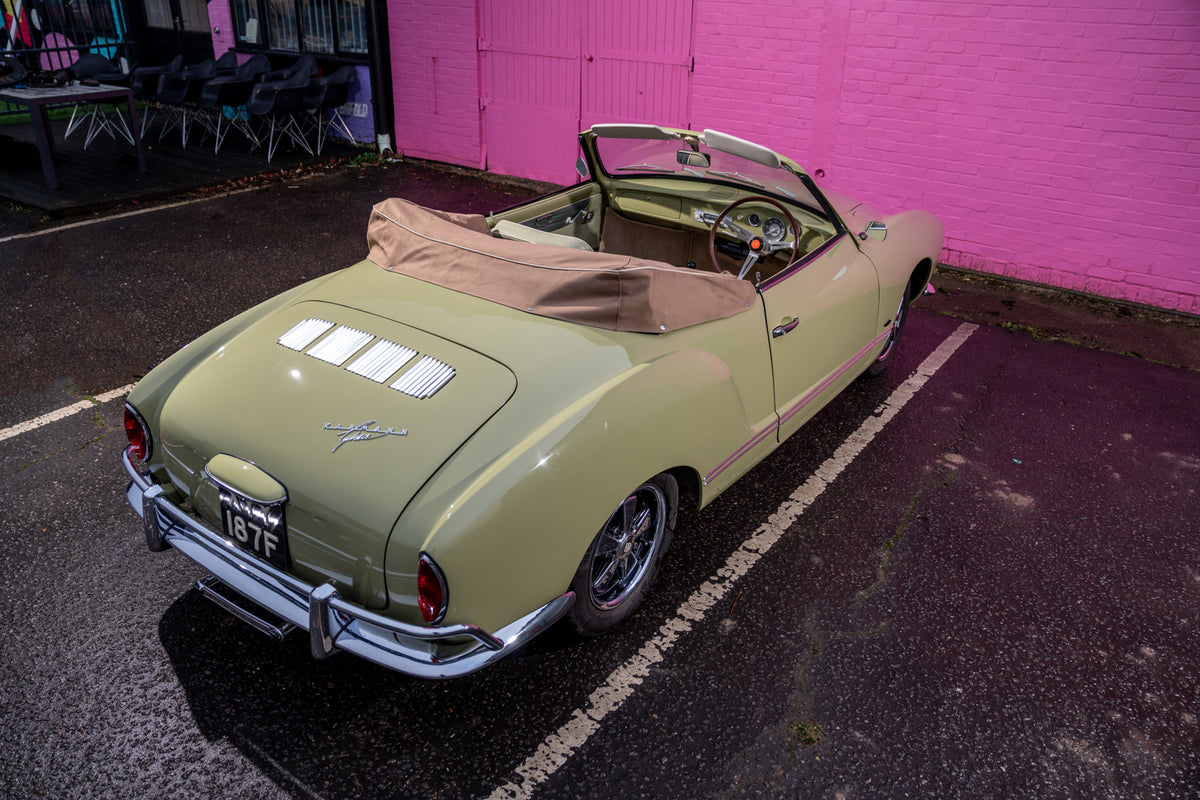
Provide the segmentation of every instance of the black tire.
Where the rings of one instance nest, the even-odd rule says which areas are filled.
[[[878,376],[884,372],[895,351],[907,320],[912,286],[910,282],[903,291],[896,313],[891,331],[882,351],[875,361],[866,369],[865,374],[869,376]]]
[[[568,616],[577,631],[584,635],[597,635],[611,629],[631,615],[644,599],[657,574],[663,557],[670,543],[677,519],[678,501],[678,485],[673,476],[663,473],[640,485],[614,511],[592,542],[578,567],[570,586],[576,597]]]

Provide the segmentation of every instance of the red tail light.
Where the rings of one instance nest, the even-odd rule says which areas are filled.
[[[418,604],[422,617],[427,624],[436,624],[441,621],[447,609],[448,593],[446,582],[441,570],[428,554],[422,554],[419,561],[417,577],[418,591]]]
[[[151,450],[151,438],[147,428],[139,413],[130,405],[126,404],[124,411],[124,425],[127,437],[132,448],[132,454],[139,460],[144,461],[149,458]]]

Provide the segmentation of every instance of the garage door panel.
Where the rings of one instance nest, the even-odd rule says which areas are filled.
[[[584,67],[583,108],[582,129],[603,122],[636,122],[687,127],[690,92],[690,76],[687,69],[674,65],[598,59]]]
[[[483,123],[487,165],[490,170],[546,180],[561,180],[565,170],[574,162],[579,119],[580,3],[549,0],[480,0],[480,44]]]
[[[629,121],[689,126],[692,26],[692,0],[610,0],[586,4],[580,0],[479,0],[482,115],[487,167],[492,170],[565,183],[575,180],[573,165],[578,152],[575,133],[599,122]]]

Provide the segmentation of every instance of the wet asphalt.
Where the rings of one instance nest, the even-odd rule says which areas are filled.
[[[659,581],[642,611],[612,635],[582,642],[558,629],[485,672],[444,683],[421,683],[344,656],[314,663],[299,638],[276,645],[197,596],[188,586],[199,575],[180,558],[146,552],[138,520],[124,503],[119,400],[0,441],[0,795],[8,797],[486,797],[513,772],[737,550],[939,344],[965,324],[978,326],[961,347],[765,556],[531,796],[550,798],[1200,798],[1200,432],[1200,328],[1197,321],[951,273],[915,309],[896,363],[878,380],[858,380],[780,450],[702,512],[685,512]],[[369,206],[389,194],[456,211],[487,211],[527,198],[538,187],[410,162],[300,176],[178,207],[25,237],[46,224],[22,209],[0,209],[0,430],[129,382],[201,331],[281,289],[362,258]]]

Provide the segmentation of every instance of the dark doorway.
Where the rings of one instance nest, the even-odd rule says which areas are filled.
[[[177,54],[183,54],[185,65],[214,57],[206,0],[140,0],[145,23],[139,37],[140,60],[143,65],[167,63]]]

